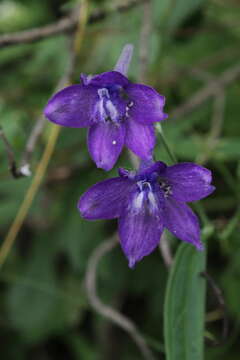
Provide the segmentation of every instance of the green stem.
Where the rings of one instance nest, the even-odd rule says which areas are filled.
[[[224,163],[225,162],[217,161],[216,160],[215,165],[220,173],[221,173],[226,183],[236,196],[238,197],[239,195],[235,180],[231,173],[227,167]]]
[[[194,209],[195,209],[200,217],[201,220],[204,225],[204,226],[208,226],[210,222],[208,216],[207,216],[205,211],[201,203],[199,202],[197,202],[193,204]]]
[[[235,214],[229,222],[225,229],[220,236],[219,236],[221,240],[226,241],[230,236],[233,232],[236,227],[239,223],[240,219],[240,207],[239,207],[236,212]]]
[[[178,162],[176,157],[172,151],[164,135],[162,127],[160,123],[156,123],[156,125],[155,126],[158,132],[164,147],[169,156],[169,157],[173,163],[177,163]]]

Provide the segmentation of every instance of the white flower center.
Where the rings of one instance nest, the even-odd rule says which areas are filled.
[[[104,121],[105,120],[110,119],[114,122],[117,122],[119,115],[119,113],[116,106],[113,103],[110,97],[110,96],[109,92],[107,88],[100,88],[102,89],[98,89],[98,95],[100,99],[99,100],[97,103],[97,111],[100,117],[100,119]]]
[[[138,210],[141,209],[143,202],[144,197],[144,193],[142,190],[134,199],[133,204],[134,208]]]

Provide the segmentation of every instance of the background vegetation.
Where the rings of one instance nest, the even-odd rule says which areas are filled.
[[[225,301],[229,329],[222,339],[225,314],[212,287],[208,287],[205,321],[205,360],[239,360],[240,280],[239,194],[240,162],[239,80],[240,74],[240,5],[238,0],[153,0],[147,10],[146,5],[139,4],[123,11],[114,10],[122,1],[90,1],[90,14],[100,10],[108,15],[98,21],[92,21],[86,26],[82,46],[74,68],[73,82],[77,83],[81,72],[93,74],[112,69],[124,44],[133,43],[135,47],[134,58],[128,75],[133,82],[142,79],[167,97],[166,110],[170,116],[163,126],[166,137],[178,160],[202,163],[213,171],[216,192],[202,202],[198,210],[208,245],[207,272],[222,291]],[[43,181],[8,257],[0,269],[0,316],[1,356],[3,360],[94,359],[140,359],[141,355],[130,337],[123,331],[95,312],[90,305],[84,283],[88,262],[93,250],[116,231],[116,221],[87,222],[81,219],[76,208],[77,199],[88,187],[100,180],[117,174],[115,169],[108,173],[96,169],[87,152],[85,130],[63,128]],[[46,103],[69,63],[69,44],[64,33],[33,42],[6,46],[0,44],[0,121],[5,135],[12,147],[19,167],[28,138]],[[168,271],[158,250],[138,264],[134,270],[130,270],[120,248],[117,247],[102,258],[97,270],[98,294],[102,301],[118,309],[136,323],[157,359],[166,359],[163,332],[163,309]],[[69,14],[76,5],[77,1],[53,0],[0,0],[0,30],[1,34],[39,27],[52,23]],[[3,141],[0,145],[0,196],[1,242],[3,242],[30,185],[32,177],[13,178],[8,170],[8,160]],[[31,156],[31,169],[34,174],[50,133],[50,125],[46,123]],[[160,139],[155,154],[157,158],[170,163]],[[166,234],[174,255],[180,242]],[[117,164],[132,167],[126,151]]]

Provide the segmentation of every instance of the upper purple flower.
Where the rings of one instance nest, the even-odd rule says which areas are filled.
[[[193,244],[198,250],[202,250],[203,246],[200,240],[200,229],[198,219],[191,209],[184,203],[202,199],[210,194],[214,191],[215,187],[211,185],[212,176],[209,170],[193,163],[181,163],[168,167],[162,161],[141,166],[138,172],[130,172],[123,169],[119,169],[119,173],[120,177],[109,179],[98,183],[85,192],[79,200],[78,207],[83,218],[90,220],[119,218],[119,230],[120,242],[123,250],[129,261],[129,266],[133,267],[136,262],[141,260],[145,256],[151,253],[157,246],[164,228],[166,228],[177,237],[182,240]]]
[[[124,48],[116,65],[114,71],[106,72],[98,75],[92,76],[81,75],[82,84],[69,86],[55,94],[49,101],[45,108],[44,113],[49,120],[63,126],[80,128],[85,127],[89,127],[88,138],[88,146],[90,154],[98,167],[106,170],[110,170],[116,162],[125,144],[130,149],[138,156],[143,159],[150,159],[155,143],[155,136],[153,123],[164,119],[168,116],[162,112],[165,101],[165,97],[159,94],[151,87],[140,84],[133,84],[125,77],[130,62],[133,49],[131,45],[126,45]]]

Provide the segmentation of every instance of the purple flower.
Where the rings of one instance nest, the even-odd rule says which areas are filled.
[[[166,228],[174,235],[182,240],[193,244],[198,250],[202,250],[203,246],[200,240],[200,229],[198,219],[186,202],[199,200],[207,196],[213,192],[215,187],[211,185],[212,176],[210,171],[203,167],[193,163],[181,163],[171,166],[167,166],[163,162],[149,163],[142,164],[137,172],[133,172],[123,169],[119,169],[119,177],[110,179],[100,182],[93,186],[82,195],[79,201],[78,207],[83,218],[90,220],[118,218],[119,226],[119,234],[121,246],[129,262],[129,266],[133,267],[136,262],[141,260],[145,256],[151,253],[157,246],[164,228]]]
[[[114,71],[106,72],[98,75],[92,76],[81,75],[82,84],[69,86],[55,94],[49,101],[45,108],[44,113],[49,120],[63,126],[77,128],[89,127],[88,138],[88,146],[90,154],[98,167],[106,170],[110,170],[116,162],[121,152],[124,145],[131,150],[142,159],[150,159],[155,143],[154,123],[164,119],[168,116],[162,112],[165,101],[164,96],[160,95],[151,87],[140,84],[133,84],[125,77],[132,55],[132,45],[126,45],[123,50],[115,67]]]

